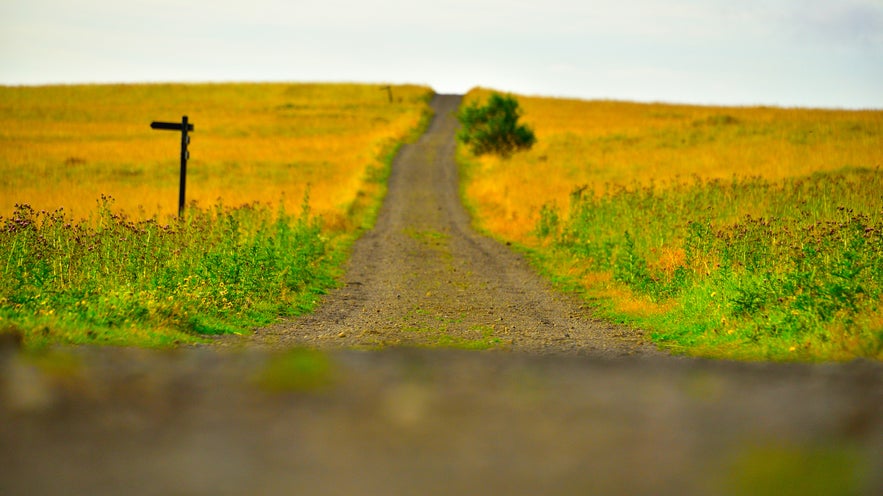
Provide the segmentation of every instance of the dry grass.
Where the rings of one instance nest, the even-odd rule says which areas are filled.
[[[393,86],[395,102],[389,104],[386,91],[375,85],[335,84],[152,84],[25,87],[0,87],[0,215],[8,216],[16,203],[27,203],[38,209],[52,210],[62,207],[77,218],[91,215],[101,194],[114,196],[117,207],[135,216],[170,215],[177,211],[179,134],[149,129],[152,120],[179,121],[185,113],[194,124],[188,168],[187,199],[206,207],[221,202],[228,207],[258,201],[275,204],[283,200],[290,212],[298,210],[309,184],[312,210],[322,215],[332,228],[345,224],[350,207],[365,184],[369,167],[380,167],[379,160],[392,142],[408,135],[422,118],[431,89],[415,86]]]
[[[598,196],[617,186],[663,184],[676,178],[729,179],[733,177],[761,176],[772,181],[850,167],[874,168],[883,165],[883,112],[751,107],[715,107],[517,97],[524,111],[523,120],[534,128],[539,143],[529,152],[518,154],[508,160],[493,157],[467,158],[473,168],[466,192],[467,199],[475,209],[483,227],[500,236],[526,243],[534,242],[528,234],[536,224],[540,207],[551,201],[566,209],[569,194],[576,186],[584,185]],[[486,99],[488,91],[479,89],[469,92],[466,102],[476,98]]]
[[[641,326],[662,346],[683,353],[740,359],[811,360],[843,360],[858,357],[883,359],[883,334],[878,307],[883,295],[883,168],[883,111],[849,111],[769,108],[731,108],[548,99],[520,97],[525,122],[534,128],[539,143],[530,151],[505,160],[493,157],[474,158],[460,147],[466,199],[481,226],[498,237],[524,245],[542,271],[565,287],[581,291],[605,317]],[[484,98],[486,93],[477,89],[466,98]]]

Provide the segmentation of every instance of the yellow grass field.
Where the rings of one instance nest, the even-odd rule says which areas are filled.
[[[491,156],[473,158],[461,149],[461,156],[471,164],[465,195],[484,228],[500,237],[529,244],[535,241],[528,233],[534,228],[542,205],[551,202],[566,210],[570,193],[576,187],[585,185],[598,196],[610,186],[648,185],[652,183],[659,187],[676,180],[690,181],[695,177],[706,179],[758,176],[774,180],[852,167],[876,168],[883,166],[883,111],[854,111],[753,107],[719,107],[574,100],[518,96],[523,113],[522,121],[533,127],[538,143],[528,152],[516,154],[509,161]],[[466,103],[475,99],[486,100],[490,90],[476,89],[467,94]]]
[[[656,343],[676,352],[731,359],[816,360],[883,359],[883,331],[879,309],[883,303],[883,112],[771,108],[714,107],[519,97],[524,122],[533,127],[538,142],[531,150],[506,159],[489,156],[475,157],[461,145],[458,158],[464,179],[463,194],[480,227],[501,238],[524,246],[539,269],[561,285],[581,291],[606,318],[641,326]],[[474,90],[466,98],[486,100],[487,90]]]
[[[101,195],[113,196],[116,207],[135,217],[173,215],[177,213],[180,133],[150,129],[150,121],[180,121],[183,114],[194,124],[187,175],[187,200],[206,208],[219,202],[228,207],[257,201],[276,204],[282,200],[290,212],[298,211],[309,184],[311,208],[331,227],[343,227],[371,169],[380,167],[383,154],[391,151],[392,144],[411,134],[428,112],[429,87],[392,86],[393,103],[380,85],[334,84],[167,84],[0,87],[0,215],[9,216],[15,204],[26,203],[37,209],[53,210],[62,207],[73,217],[89,217]]]

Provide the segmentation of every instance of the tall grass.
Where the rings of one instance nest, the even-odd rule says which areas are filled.
[[[465,186],[465,195],[485,228],[509,239],[527,243],[542,206],[553,201],[563,210],[569,205],[569,194],[576,186],[585,186],[587,194],[602,195],[617,187],[675,184],[689,178],[730,180],[734,177],[760,177],[774,181],[851,167],[883,167],[883,112],[761,107],[722,107],[577,100],[531,97],[517,97],[524,112],[522,119],[536,131],[537,143],[529,152],[518,154],[506,161],[492,156],[476,158],[463,151],[461,157],[471,178]],[[464,102],[487,98],[487,90],[480,89],[469,92]]]
[[[883,281],[883,170],[883,112],[761,108],[727,108],[523,98],[524,118],[535,127],[539,142],[533,150],[507,160],[473,157],[460,149],[465,198],[482,227],[497,236],[524,245],[544,272],[567,287],[584,293],[607,317],[645,327],[659,344],[684,353],[744,359],[811,360],[863,357],[883,358],[883,314],[879,311]]]
[[[103,197],[91,221],[74,222],[62,209],[54,212],[36,211],[28,205],[18,205],[10,218],[0,218],[0,254],[4,255],[0,280],[0,325],[15,326],[25,331],[26,344],[32,348],[52,343],[87,343],[162,346],[198,341],[200,335],[244,332],[254,326],[267,323],[281,315],[292,315],[310,308],[318,293],[333,284],[337,260],[315,217],[306,208],[294,218],[281,207],[276,211],[258,204],[233,208],[218,206],[210,210],[192,209],[184,219],[171,219],[167,224],[154,218],[136,221],[114,210],[111,198]]]
[[[673,349],[736,358],[816,359],[883,358],[883,261],[883,170],[858,169],[836,173],[826,173],[774,183],[759,178],[683,183],[659,190],[648,187],[619,190],[598,198],[574,190],[569,216],[565,220],[552,206],[544,210],[536,234],[547,241],[547,258],[567,261],[572,277],[626,289],[630,294],[608,293],[613,297],[643,300],[646,305],[628,308],[631,319],[653,329],[653,339]],[[763,211],[761,217],[738,213],[742,203]],[[609,315],[620,315],[615,299],[606,304]]]
[[[208,209],[219,200],[232,207],[258,201],[276,204],[282,200],[290,211],[296,211],[309,184],[313,209],[329,227],[349,229],[349,211],[365,186],[366,178],[384,168],[380,157],[410,134],[426,116],[431,89],[417,86],[392,86],[395,102],[389,103],[386,91],[375,85],[343,84],[241,84],[163,84],[0,87],[0,215],[10,215],[16,203],[27,203],[39,210],[52,211],[62,206],[71,217],[87,218],[101,194],[114,196],[118,208],[142,218],[175,214],[177,207],[179,141],[174,133],[150,130],[152,120],[176,121],[186,114],[195,127],[190,145],[191,159],[188,165],[187,199]]]

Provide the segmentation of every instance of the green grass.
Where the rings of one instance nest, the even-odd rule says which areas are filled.
[[[701,355],[745,359],[808,360],[883,358],[883,237],[883,170],[849,169],[774,183],[759,178],[683,182],[662,187],[618,188],[598,197],[574,190],[568,214],[547,205],[534,232],[547,242],[533,256],[546,272],[561,280],[594,279],[588,291],[606,316],[650,329],[655,341],[673,350]],[[617,290],[645,303],[625,310],[610,295]]]
[[[184,218],[164,224],[154,218],[136,222],[113,210],[111,198],[102,198],[97,215],[88,221],[74,222],[63,211],[38,212],[25,205],[18,206],[11,218],[0,218],[0,328],[14,328],[23,333],[26,348],[39,348],[53,343],[131,345],[161,347],[199,341],[206,335],[244,332],[282,316],[306,312],[315,304],[317,296],[336,283],[334,278],[342,253],[322,234],[318,219],[311,217],[306,207],[298,217],[260,204],[236,208],[190,209]]]
[[[430,246],[445,246],[450,238],[448,234],[443,233],[432,230],[419,230],[411,228],[406,228],[404,231],[406,235],[423,244]]]
[[[408,326],[403,330],[420,335],[417,346],[431,348],[444,348],[470,350],[483,350],[504,349],[505,345],[501,339],[495,336],[495,330],[488,326],[474,326],[468,330],[474,337],[465,337],[452,334],[445,329],[428,326]]]
[[[809,495],[853,495],[866,494],[870,477],[859,450],[847,445],[798,445],[779,443],[767,443],[747,446],[739,452],[732,462],[722,483],[722,494],[762,496]]]
[[[505,349],[507,345],[502,339],[497,336],[494,327],[486,325],[474,325],[469,327],[465,333],[457,332],[451,329],[464,321],[467,315],[450,316],[437,314],[436,312],[419,307],[415,307],[405,316],[403,330],[417,339],[411,340],[406,340],[407,345],[430,348],[443,348],[473,350]],[[414,322],[414,319],[419,317],[420,322]],[[426,320],[434,321],[427,325]]]
[[[334,384],[336,369],[332,360],[327,354],[317,350],[303,349],[296,348],[272,357],[256,377],[256,382],[264,389],[273,392],[319,392],[329,388]]]

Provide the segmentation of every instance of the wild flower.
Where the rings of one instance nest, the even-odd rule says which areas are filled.
[[[329,241],[322,236],[318,219],[305,212],[297,217],[256,204],[230,209],[192,210],[187,217],[162,226],[154,219],[134,221],[112,207],[112,197],[102,197],[96,218],[75,222],[62,212],[36,211],[23,204],[10,219],[0,218],[5,228],[0,234],[0,298],[4,303],[0,311],[4,321],[26,328],[48,325],[62,331],[61,341],[90,342],[97,338],[86,330],[98,328],[116,330],[99,336],[125,343],[127,326],[140,326],[160,337],[171,333],[176,341],[192,339],[203,333],[240,332],[283,315],[299,312],[308,298],[333,283]],[[41,340],[39,335],[31,334],[29,340]]]
[[[878,169],[821,175],[774,183],[759,178],[679,184],[657,190],[645,187],[619,188],[607,196],[597,197],[584,194],[584,187],[573,191],[568,217],[547,204],[534,232],[553,249],[583,262],[584,271],[610,272],[615,281],[661,305],[674,301],[682,309],[692,308],[700,296],[716,309],[677,316],[680,322],[690,321],[697,331],[716,330],[701,337],[702,342],[745,340],[750,343],[801,342],[804,352],[825,356],[878,356],[883,350],[883,335],[873,322],[883,294],[883,214],[879,207],[883,185],[883,172]],[[694,342],[699,336],[678,331],[670,334],[656,333],[661,341]],[[733,216],[748,205],[754,205],[751,212]],[[812,191],[828,197],[807,197],[805,191]],[[729,328],[725,334],[716,331],[722,324]],[[804,203],[793,202],[795,197],[807,198]],[[844,331],[843,323],[853,327]],[[730,191],[740,191],[737,198]],[[724,297],[724,304],[714,303]]]

